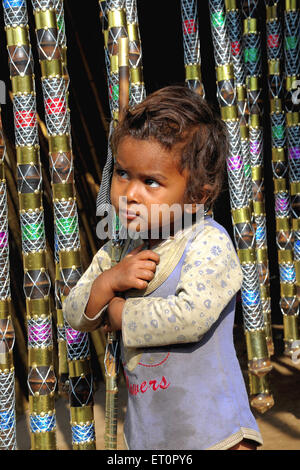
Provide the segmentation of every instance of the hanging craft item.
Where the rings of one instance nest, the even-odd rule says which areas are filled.
[[[258,26],[258,0],[242,0],[243,27],[243,42],[244,56],[249,114],[249,131],[250,159],[252,175],[252,192],[253,206],[252,220],[255,230],[257,263],[259,272],[260,289],[265,325],[271,325],[271,314],[270,281],[267,242],[267,235],[265,205],[264,186],[263,135],[262,118],[263,114],[262,99],[262,84],[261,43],[260,32]],[[267,341],[272,351],[272,337],[270,328],[269,335],[267,331]]]
[[[54,373],[53,358],[52,319],[50,305],[50,279],[46,263],[46,246],[44,220],[44,213],[42,203],[42,182],[36,114],[35,88],[33,72],[33,62],[28,30],[28,23],[26,1],[17,1],[3,0],[3,7],[13,98],[14,123],[18,173],[17,176],[24,271],[24,290],[26,298],[26,312],[27,316],[29,369],[28,376],[31,446],[33,450],[43,449],[48,450],[56,448],[54,397],[56,378]]]
[[[181,12],[182,22],[183,40],[184,54],[185,76],[186,85],[204,98],[205,94],[204,87],[202,82],[201,67],[200,45],[199,30],[199,26],[197,6],[197,0],[181,0]]]
[[[109,75],[110,99],[112,118],[112,123],[117,122],[119,118],[119,111],[123,112],[128,105],[129,96],[126,87],[129,89],[129,75],[128,38],[125,5],[125,0],[107,0],[105,7],[104,14],[108,21],[107,48],[110,60]],[[119,362],[119,340],[117,332],[113,332],[107,334],[107,342],[105,355],[106,387],[105,437],[105,449],[117,449],[117,443],[118,382]],[[116,264],[120,259],[124,241],[119,238],[119,223],[118,218],[113,222],[112,253],[112,265]],[[110,154],[106,164],[111,166],[107,169],[111,172],[112,156],[109,142],[109,148]],[[102,188],[102,191],[110,187],[110,176],[106,182],[108,187]],[[103,2],[99,5],[104,8]],[[120,84],[122,89],[122,93],[120,93]]]
[[[292,228],[294,240],[293,253],[289,250],[283,262],[285,263],[281,270],[282,279],[286,282],[281,285],[282,294],[286,296],[288,300],[282,309],[283,313],[284,337],[285,353],[290,356],[295,349],[299,347],[299,310],[300,288],[300,212],[299,208],[300,192],[300,136],[299,113],[299,106],[293,98],[293,93],[299,78],[300,50],[300,21],[299,4],[298,0],[286,0],[284,14],[284,43],[285,67],[284,71],[285,85],[285,107],[287,150],[288,158],[291,206]],[[297,300],[293,300],[296,293]]]
[[[210,0],[209,3],[217,81],[217,93],[222,118],[226,125],[229,137],[229,155],[227,159],[227,169],[233,225],[235,242],[243,273],[243,280],[241,289],[244,325],[248,357],[248,365],[250,381],[252,375],[259,378],[266,375],[272,368],[270,361],[267,347],[263,313],[261,304],[258,272],[255,249],[255,237],[252,225],[243,162],[241,154],[241,144],[240,127],[237,108],[233,68],[230,51],[230,43],[226,28],[226,19],[223,0]],[[256,402],[252,403],[261,411],[265,407],[269,408],[273,404],[268,396],[261,397],[260,405]]]
[[[7,187],[5,177],[5,160],[6,150],[5,141],[2,128],[2,118],[0,109],[0,450],[16,450],[16,423],[15,400],[15,374],[13,358],[13,351],[15,340],[15,333],[12,320],[11,309],[11,302],[9,250],[8,218],[7,197]]]
[[[125,0],[125,6],[129,47],[129,56],[130,80],[130,96],[129,105],[133,106],[144,100],[146,95],[145,87],[143,77],[142,52],[141,41],[138,20],[136,0]]]
[[[58,37],[56,14],[52,0],[32,0],[36,30],[36,35],[41,71],[41,76],[47,130],[49,135],[49,152],[53,197],[55,230],[60,272],[60,291],[62,303],[73,286],[77,283],[81,276],[80,242],[77,207],[75,196],[73,158],[70,131],[70,119],[63,70],[63,62]],[[93,411],[93,380],[90,364],[89,340],[88,334],[73,330],[65,321],[65,327],[69,372],[69,387],[72,437],[73,449],[84,450],[95,449],[95,435]]]

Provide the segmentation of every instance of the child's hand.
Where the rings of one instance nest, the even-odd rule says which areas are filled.
[[[121,330],[122,326],[122,312],[124,305],[125,301],[126,300],[120,297],[114,297],[109,303],[107,310],[108,322],[108,324],[103,327],[104,332],[109,332]]]
[[[111,287],[114,292],[123,292],[132,288],[141,289],[145,289],[150,281],[154,278],[154,274],[156,270],[156,266],[159,262],[159,255],[151,250],[143,250],[142,252],[143,245],[133,250],[127,255],[116,265],[104,273]]]

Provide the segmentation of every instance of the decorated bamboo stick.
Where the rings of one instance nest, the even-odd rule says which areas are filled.
[[[262,98],[262,86],[261,39],[258,25],[259,21],[258,16],[258,0],[244,0],[242,3],[243,25],[243,39],[244,57],[246,72],[246,77],[247,93],[249,112],[249,129],[250,159],[252,175],[252,190],[253,208],[252,219],[255,230],[256,246],[256,252],[259,274],[260,288],[265,324],[271,326],[270,274],[269,269],[267,242],[267,234],[264,189],[263,132],[262,119],[263,115]],[[271,328],[267,334],[267,341],[271,346]]]
[[[252,224],[244,170],[241,154],[241,140],[233,68],[230,52],[230,43],[226,28],[226,18],[223,0],[210,0],[209,3],[217,81],[217,96],[219,101],[221,116],[226,125],[229,137],[229,155],[227,159],[227,169],[234,235],[235,242],[243,273],[242,289],[241,287],[244,325],[248,358],[248,368],[250,376],[261,377],[266,375],[272,368],[268,353],[262,308],[260,296],[259,279],[255,249],[255,236]],[[268,396],[263,398],[265,407],[273,406]]]
[[[125,6],[129,46],[129,57],[130,79],[130,96],[129,105],[133,106],[139,103],[145,99],[146,93],[143,75],[142,54],[142,50],[140,34],[138,21],[137,6],[136,0],[125,0]]]
[[[288,168],[288,163],[286,157],[286,140],[285,123],[284,100],[284,81],[282,71],[283,60],[281,14],[280,2],[266,1],[266,18],[268,73],[268,83],[270,103],[271,139],[272,137],[272,163],[274,187],[276,226],[276,241],[278,252],[281,297],[280,302],[280,306],[283,317],[285,319],[287,315],[293,318],[298,317],[299,313],[299,302],[296,295],[296,287],[295,283],[296,277],[295,268],[293,258],[293,233],[291,229],[291,205],[289,189]],[[285,342],[285,354],[291,354],[291,341]],[[285,330],[287,322],[284,320],[285,338],[289,332]],[[290,340],[298,339],[298,335]]]
[[[28,375],[31,446],[33,450],[48,450],[56,448],[54,397],[56,378],[54,373],[53,358],[52,318],[50,304],[50,278],[48,272],[46,260],[46,246],[44,220],[44,213],[42,203],[42,180],[38,140],[33,62],[29,37],[26,1],[22,0],[13,1],[3,0],[3,7],[13,98],[14,120],[18,175],[18,192],[22,238],[22,248],[24,271],[24,290],[26,298],[27,330],[28,328],[29,371]]]
[[[200,42],[199,33],[199,26],[197,6],[197,0],[181,0],[181,11],[182,23],[183,41],[184,53],[185,79],[186,85],[204,98],[205,96],[205,90],[202,82],[201,67]]]
[[[0,450],[16,450],[17,445],[16,440],[16,428],[15,375],[13,356],[13,351],[15,340],[15,332],[12,319],[11,298],[9,250],[8,218],[7,195],[7,185],[5,175],[5,161],[6,148],[2,125],[2,118],[0,113]]]
[[[285,289],[287,297],[292,298],[295,293],[294,281],[296,285],[296,292],[297,300],[293,309],[287,307],[283,311],[284,339],[285,353],[290,356],[296,348],[299,347],[299,310],[300,288],[300,213],[299,209],[300,191],[300,138],[299,105],[293,99],[293,92],[299,79],[300,43],[300,21],[299,4],[298,0],[286,0],[284,12],[284,46],[285,66],[284,70],[285,86],[285,107],[287,150],[288,158],[291,204],[292,230],[294,238],[293,255],[290,251],[290,256],[287,260],[289,264],[283,274],[286,279],[286,285]],[[291,264],[294,259],[294,266]]]
[[[58,41],[58,34],[56,16],[54,4],[51,0],[32,0],[35,22],[37,43],[42,77],[42,86],[47,130],[49,135],[49,152],[53,197],[55,230],[60,273],[60,293],[62,302],[73,286],[77,283],[81,276],[80,242],[76,199],[75,195],[72,147],[70,131],[70,114],[68,109],[62,58]],[[88,334],[74,330],[65,321],[69,375],[69,391],[73,450],[84,450],[95,449],[95,435],[93,409],[93,380],[90,364],[89,340]]]
[[[110,77],[109,81],[110,91],[110,99],[112,118],[112,122],[117,122],[128,105],[126,101],[129,97],[126,91],[126,86],[129,87],[128,76],[129,69],[128,58],[128,37],[125,6],[125,0],[108,0],[106,3],[106,13],[108,21],[108,28],[107,45],[110,61]],[[119,359],[119,339],[117,333],[113,332],[107,334],[107,345],[105,355],[106,385],[105,438],[105,449],[117,449],[117,423],[118,401],[118,381]],[[119,239],[119,222],[117,218],[112,241],[112,266],[120,260],[123,243],[123,240]],[[120,86],[123,91],[121,95],[120,91]],[[125,38],[125,44],[121,41]]]

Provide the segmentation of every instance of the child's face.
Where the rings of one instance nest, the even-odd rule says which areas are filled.
[[[117,152],[111,188],[111,200],[118,214],[123,225],[138,232],[147,232],[151,229],[160,228],[170,221],[170,227],[174,223],[175,219],[182,215],[185,201],[185,193],[188,175],[186,170],[180,173],[175,163],[176,157],[173,150],[169,151],[164,148],[155,140],[140,140],[127,136],[120,141]],[[177,209],[181,209],[181,213],[168,210],[174,204],[178,204]],[[126,197],[125,204],[120,204],[120,197]]]

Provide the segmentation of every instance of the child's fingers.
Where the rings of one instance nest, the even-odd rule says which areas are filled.
[[[144,269],[139,269],[137,272],[137,277],[140,279],[148,281],[152,280],[154,277],[154,272],[150,270]]]
[[[139,260],[139,268],[142,269],[151,270],[149,271],[155,272],[157,267],[157,263],[153,261],[147,260]]]
[[[139,259],[145,259],[154,261],[157,265],[159,263],[160,257],[158,254],[151,250],[144,250],[139,253]]]

